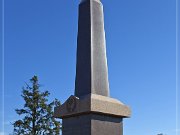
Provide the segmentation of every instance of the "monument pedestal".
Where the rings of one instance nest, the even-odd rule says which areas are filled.
[[[63,121],[63,126],[64,128],[62,130],[63,135],[123,135],[122,130],[123,132],[122,119],[123,118],[119,118],[110,116],[95,114],[91,113],[93,114],[86,114],[79,116],[64,118]]]
[[[54,116],[57,118],[62,118],[62,131],[63,135],[123,135],[123,118],[129,117],[130,115],[130,111],[129,107],[128,107],[121,102],[115,99],[109,97],[93,94],[89,94],[78,99],[76,96],[70,96],[65,103],[60,106],[55,108],[55,112]]]

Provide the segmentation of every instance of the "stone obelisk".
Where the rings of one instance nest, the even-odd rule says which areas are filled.
[[[60,106],[55,108],[55,112],[54,116],[57,118],[62,118],[62,134],[65,135],[123,135],[123,118],[130,117],[130,109],[125,105],[121,102],[115,99],[109,97],[109,93],[108,70],[107,66],[106,49],[106,45],[104,27],[104,21],[103,8],[102,4],[100,0],[82,0],[79,5],[79,19],[78,30],[77,53],[76,78],[75,85],[75,94],[71,96],[67,99],[65,103]]]

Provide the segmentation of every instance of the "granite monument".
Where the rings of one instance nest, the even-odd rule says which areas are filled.
[[[103,8],[102,4],[100,0],[82,0],[79,5],[79,17],[78,28],[77,51],[76,79],[75,82],[75,93],[68,98],[65,103],[60,106],[55,108],[54,117],[62,119],[62,134],[65,135],[123,135],[123,118],[127,118],[130,117],[130,108],[118,100],[110,97],[109,91],[108,70],[106,54],[106,45],[104,27],[104,21]]]

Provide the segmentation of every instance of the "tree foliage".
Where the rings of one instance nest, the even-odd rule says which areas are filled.
[[[39,77],[35,76],[31,79],[30,80],[30,85],[28,84],[27,83],[25,87],[23,87],[22,94],[23,95],[21,95],[25,102],[24,107],[24,108],[15,110],[18,115],[22,116],[22,119],[20,119],[16,121],[13,123],[14,129],[14,135],[59,135],[60,133],[60,126],[61,126],[60,122],[56,120],[53,116],[54,110],[53,112],[54,107],[59,106],[61,102],[56,99],[53,102],[49,103],[48,102],[48,96],[51,94],[47,91],[42,92],[39,90],[40,86],[38,82],[38,78]]]

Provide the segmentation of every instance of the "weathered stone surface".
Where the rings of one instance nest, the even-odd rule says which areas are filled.
[[[66,117],[71,117],[69,116],[91,113],[93,113],[106,115],[120,117],[129,117],[131,112],[130,111],[129,107],[125,105],[121,102],[115,99],[109,97],[93,94],[89,94],[85,96],[80,98],[80,99],[74,96],[70,96],[66,102],[62,105],[56,108],[55,109],[55,117],[63,118]],[[73,102],[68,102],[71,101]],[[72,109],[69,109],[70,108]]]
[[[109,96],[109,91],[108,72],[107,68],[106,49],[104,26],[104,22],[103,9],[101,2],[97,0],[86,0],[82,2],[81,2],[79,6],[79,19],[78,36],[77,57],[76,75],[75,90],[75,96],[80,97],[91,93],[105,96]]]
[[[123,135],[123,125],[122,118],[118,118],[110,116],[101,115],[95,114],[86,114],[84,115],[73,117],[64,118],[62,122],[64,127],[62,130],[63,135]]]

